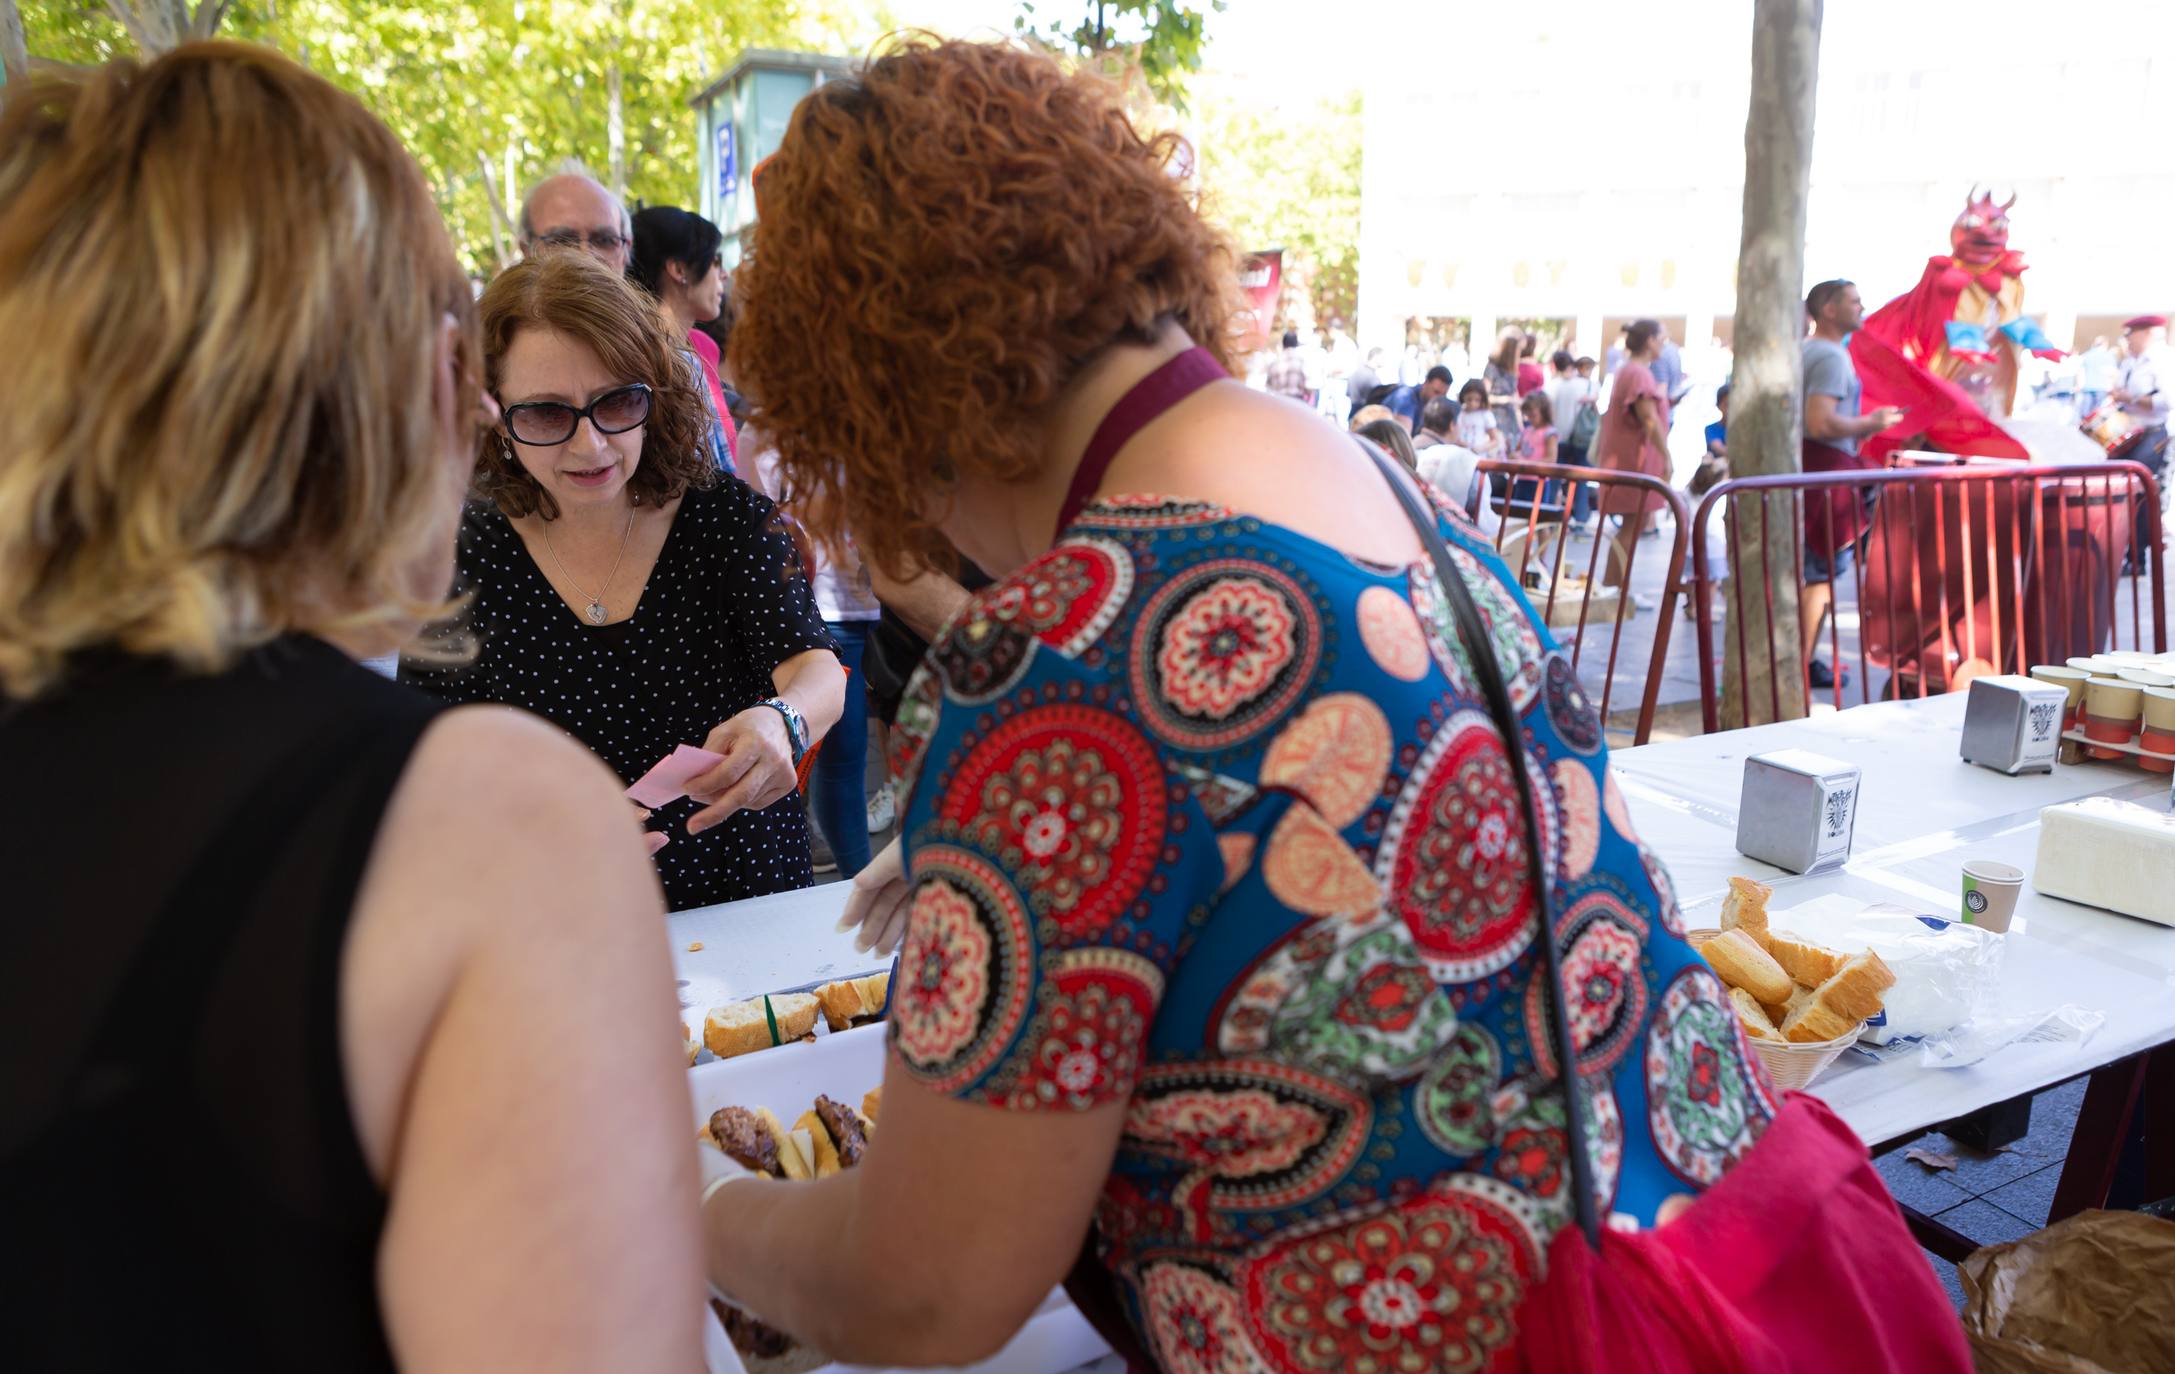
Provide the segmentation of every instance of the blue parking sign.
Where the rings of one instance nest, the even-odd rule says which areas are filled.
[[[733,197],[737,189],[734,130],[731,122],[718,125],[716,132],[716,162],[718,170],[718,194],[721,199]]]

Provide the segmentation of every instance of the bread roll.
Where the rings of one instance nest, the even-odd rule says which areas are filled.
[[[1795,987],[1786,1003],[1762,1004],[1764,1010],[1772,1022],[1779,1028],[1789,1015],[1811,1001],[1813,994],[1812,988],[1802,984]]]
[[[879,1019],[885,1016],[888,1006],[888,993],[891,974],[888,969],[879,973],[868,975],[856,981],[862,990],[863,1003],[866,1017]]]
[[[824,1018],[830,1030],[837,1032],[881,1018],[885,1010],[890,973],[886,971],[859,978],[828,983],[816,989],[815,995],[819,1000]]]
[[[873,1125],[877,1119],[882,1089],[880,1085],[865,1093],[861,1106],[861,1114],[867,1122]]]
[[[848,1029],[857,1018],[865,1014],[863,993],[858,981],[841,981],[821,985],[815,992],[823,1017],[829,1028],[834,1033]]]
[[[776,1142],[780,1171],[786,1179],[807,1180],[814,1176],[809,1156],[814,1152],[805,1139],[795,1140],[794,1132],[788,1131],[772,1110],[767,1107],[752,1108],[753,1114],[767,1129]]]
[[[1768,952],[1799,985],[1815,989],[1842,970],[1848,958],[1839,952],[1805,940],[1787,930],[1771,930],[1764,944]]]
[[[683,1021],[683,1039],[687,1062],[691,1066],[695,1065],[703,1043],[694,1037],[691,1026]]]
[[[1791,978],[1744,928],[1736,928],[1724,932],[1700,945],[1699,952],[1729,986],[1749,991],[1760,1003],[1785,1002],[1795,984]]]
[[[817,1112],[812,1109],[803,1113],[793,1125],[796,1136],[805,1133],[813,1150],[812,1171],[815,1178],[824,1178],[841,1170],[841,1158],[830,1133]]]
[[[728,1058],[795,1040],[811,1033],[821,1006],[811,994],[799,993],[757,998],[712,1009],[704,1020],[704,1043],[718,1058]]]
[[[1729,882],[1730,891],[1721,908],[1719,923],[1721,930],[1742,929],[1758,944],[1764,947],[1768,937],[1768,922],[1766,903],[1772,892],[1772,887],[1743,877],[1730,877]]]
[[[1827,1042],[1847,1033],[1882,1009],[1882,994],[1896,982],[1895,977],[1876,953],[1868,950],[1848,960],[1838,972],[1815,990],[1809,1001],[1788,1016],[1781,1029],[1785,1039],[1800,1043]]]
[[[1782,1038],[1768,1014],[1751,994],[1740,988],[1732,987],[1729,991],[1732,1003],[1747,1034],[1755,1038],[1777,1040]]]

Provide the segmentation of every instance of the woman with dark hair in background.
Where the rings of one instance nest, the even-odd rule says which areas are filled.
[[[1594,467],[1617,471],[1643,473],[1666,480],[1669,472],[1667,440],[1671,404],[1650,369],[1666,339],[1658,321],[1640,318],[1625,329],[1625,363],[1615,372],[1608,410],[1602,418],[1593,456]],[[1604,573],[1604,585],[1617,586],[1621,571],[1628,569],[1634,545],[1648,517],[1660,508],[1661,498],[1620,485],[1605,488],[1599,504],[1601,515],[1621,517],[1614,539],[1616,551]]]
[[[651,206],[633,216],[633,243],[628,275],[655,297],[698,361],[720,436],[732,460],[738,457],[737,433],[722,379],[720,342],[700,326],[720,318],[724,311],[727,279],[721,262],[722,231],[705,217],[677,207]]]
[[[1503,441],[1505,454],[1516,453],[1520,442],[1521,424],[1518,401],[1520,397],[1518,366],[1524,335],[1516,326],[1502,329],[1496,348],[1483,372],[1487,403]]]
[[[1538,336],[1528,333],[1524,337],[1516,370],[1516,392],[1521,399],[1544,386],[1546,378],[1537,360]]]

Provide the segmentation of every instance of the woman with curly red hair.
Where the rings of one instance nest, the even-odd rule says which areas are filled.
[[[1483,538],[1305,409],[1231,380],[1236,260],[1192,204],[1180,141],[1138,133],[1106,84],[1015,48],[912,39],[807,97],[757,181],[760,216],[731,353],[820,538],[850,533],[889,577],[911,577],[946,539],[998,580],[957,615],[908,691],[893,742],[904,838],[859,877],[848,911],[870,945],[905,944],[893,986],[881,1124],[859,1168],[808,1183],[743,1186],[736,1163],[704,1150],[711,1282],[720,1293],[841,1360],[963,1364],[998,1349],[1062,1278],[1136,1361],[1175,1370],[1502,1369],[1530,1354],[1520,1316],[1574,1211],[1653,1226],[1666,1199],[1711,1185],[1794,1119],[1849,1133],[1805,1098],[1785,1109],[1744,1040],[1721,983],[1687,945],[1664,872],[1630,833],[1595,710]],[[1467,607],[1438,566],[1477,602],[1508,699],[1484,705],[1474,658],[1447,626]],[[1883,1281],[1955,1322],[1916,1252]],[[1575,1032],[1542,1035],[1558,962]],[[1882,1193],[1865,1234],[1912,1247]],[[1963,1369],[1959,1337],[1930,1357],[1892,1367]],[[1821,1319],[1855,1335],[1866,1323],[1841,1303]],[[1538,957],[1554,909],[1561,952]]]

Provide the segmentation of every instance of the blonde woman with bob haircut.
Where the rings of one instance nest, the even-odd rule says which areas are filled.
[[[441,604],[483,401],[470,295],[421,174],[394,138],[354,100],[267,49],[203,42],[156,59],[9,83],[0,119],[0,502],[0,772],[15,800],[0,849],[8,879],[0,1024],[11,1050],[0,1083],[0,1199],[23,1268],[3,1339],[20,1368],[134,1368],[150,1348],[200,1350],[235,1368],[689,1369],[700,1355],[694,1172],[658,886],[620,788],[586,752],[545,723],[499,707],[447,709],[356,664],[400,647]],[[513,1053],[506,1034],[545,1014],[550,1052]]]

